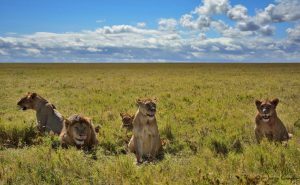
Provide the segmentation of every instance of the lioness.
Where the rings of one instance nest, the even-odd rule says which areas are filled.
[[[55,106],[47,101],[47,100],[40,96],[36,93],[32,93],[28,92],[29,93],[22,98],[21,98],[17,104],[22,110],[32,109],[36,111],[37,125],[38,130],[41,132],[47,132],[52,131],[57,134],[60,134],[61,131],[63,126],[63,121],[64,119],[62,115],[57,111]]]
[[[82,116],[75,114],[77,115],[73,115],[64,121],[64,126],[62,131],[60,135],[60,139],[62,147],[66,148],[70,145],[79,148],[91,149],[94,145],[98,144],[98,141],[96,137],[95,129],[90,119],[86,117]]]
[[[134,117],[134,115],[130,115],[129,113],[120,113],[120,115],[122,119],[122,126],[120,127],[125,128],[130,131],[131,130],[133,129],[133,125],[132,125]]]
[[[153,99],[137,99],[137,103],[139,107],[137,111],[133,120],[133,135],[128,145],[129,151],[135,153],[137,159],[137,163],[143,163],[143,157],[147,157],[149,161],[155,159],[158,153],[161,149],[161,142],[157,124],[155,116],[156,110],[156,99],[152,100]]]
[[[276,108],[279,102],[279,98],[276,98],[271,101],[269,100],[262,100],[264,101],[256,100],[255,102],[258,112],[255,119],[256,124],[255,131],[255,135],[258,142],[260,142],[264,136],[268,138],[268,140],[272,141],[286,141],[292,137],[292,134],[289,134],[287,130],[281,120],[277,117]]]

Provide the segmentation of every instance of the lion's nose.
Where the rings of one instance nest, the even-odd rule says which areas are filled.
[[[268,111],[267,107],[266,109],[265,107],[262,111],[264,111],[262,112],[266,114]]]

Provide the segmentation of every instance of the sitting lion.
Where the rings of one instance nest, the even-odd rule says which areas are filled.
[[[264,136],[265,137],[269,139],[267,140],[274,141],[286,141],[292,137],[292,134],[289,134],[286,128],[280,119],[277,117],[276,108],[280,100],[276,98],[271,101],[269,100],[262,100],[264,101],[257,100],[255,101],[258,112],[256,117],[255,120],[256,121],[255,134],[257,141],[260,142]]]
[[[149,161],[151,161],[156,158],[159,152],[162,148],[160,137],[156,120],[155,116],[156,110],[156,99],[152,100],[153,99],[137,99],[137,103],[139,107],[137,113],[136,111],[135,117],[133,121],[133,135],[128,145],[129,151],[135,153],[137,159],[137,163],[143,163],[143,157],[147,157]]]
[[[120,127],[125,128],[129,131],[131,131],[133,128],[132,121],[133,123],[134,115],[130,115],[129,113],[120,113],[120,115],[122,119],[122,126]]]
[[[70,144],[71,146],[75,146],[78,148],[83,148],[90,149],[94,146],[98,144],[98,139],[97,141],[95,129],[90,119],[83,116],[77,115],[73,115],[64,121],[64,126],[62,131],[60,135],[60,139],[62,147],[67,148]]]
[[[41,132],[47,132],[52,131],[56,134],[60,134],[61,131],[63,126],[63,121],[64,119],[62,115],[57,111],[55,106],[47,101],[47,100],[43,98],[36,93],[32,93],[28,92],[29,93],[22,98],[20,100],[17,104],[22,110],[32,109],[36,111],[37,125],[38,130]]]

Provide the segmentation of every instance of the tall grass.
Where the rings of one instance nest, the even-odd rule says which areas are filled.
[[[300,64],[89,64],[0,64],[0,184],[179,184],[300,184],[300,128],[299,124],[300,80]],[[41,135],[35,131],[35,111],[21,111],[16,108],[16,101],[28,91],[35,91],[54,104],[63,115],[67,116],[78,113],[91,117],[95,125],[100,125],[101,129],[97,136],[100,142],[94,153],[87,153],[73,148],[66,150],[57,147],[58,137],[50,134]],[[137,110],[135,100],[140,97],[158,97],[157,119],[160,133],[164,143],[165,156],[161,161],[136,166],[134,154],[126,154],[125,146],[132,134],[120,128],[121,120],[118,113],[127,111],[133,113]],[[255,140],[253,129],[256,111],[254,99],[278,97],[280,102],[276,111],[294,137],[286,146],[265,141],[258,145]]]

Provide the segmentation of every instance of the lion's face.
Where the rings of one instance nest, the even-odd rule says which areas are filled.
[[[122,119],[122,128],[130,128],[128,129],[132,128],[132,124],[134,117],[134,115],[131,115],[127,113],[120,113],[120,115]]]
[[[76,115],[68,119],[69,120],[69,124],[66,125],[68,133],[69,133],[77,145],[83,145],[88,138],[91,134],[91,129],[92,129],[90,125],[90,120],[80,116]]]
[[[73,134],[73,138],[77,145],[83,145],[85,140],[86,140],[88,135],[89,135],[90,129],[89,131],[89,126],[84,123],[81,122],[81,123],[78,122],[74,124],[72,128],[71,126],[71,131]]]
[[[137,103],[139,107],[139,111],[141,111],[143,115],[150,117],[148,118],[153,118],[155,116],[156,110],[156,99],[142,99],[144,100],[139,99],[138,98]]]
[[[272,117],[276,112],[276,106],[278,105],[279,101],[280,100],[276,98],[271,101],[270,100],[266,100],[260,101],[261,100],[256,100],[256,106],[258,111],[264,122],[268,122],[271,116]]]
[[[26,95],[18,101],[17,105],[23,110],[32,109],[34,108],[34,102],[37,95],[36,93],[30,93],[29,91],[27,95]]]

